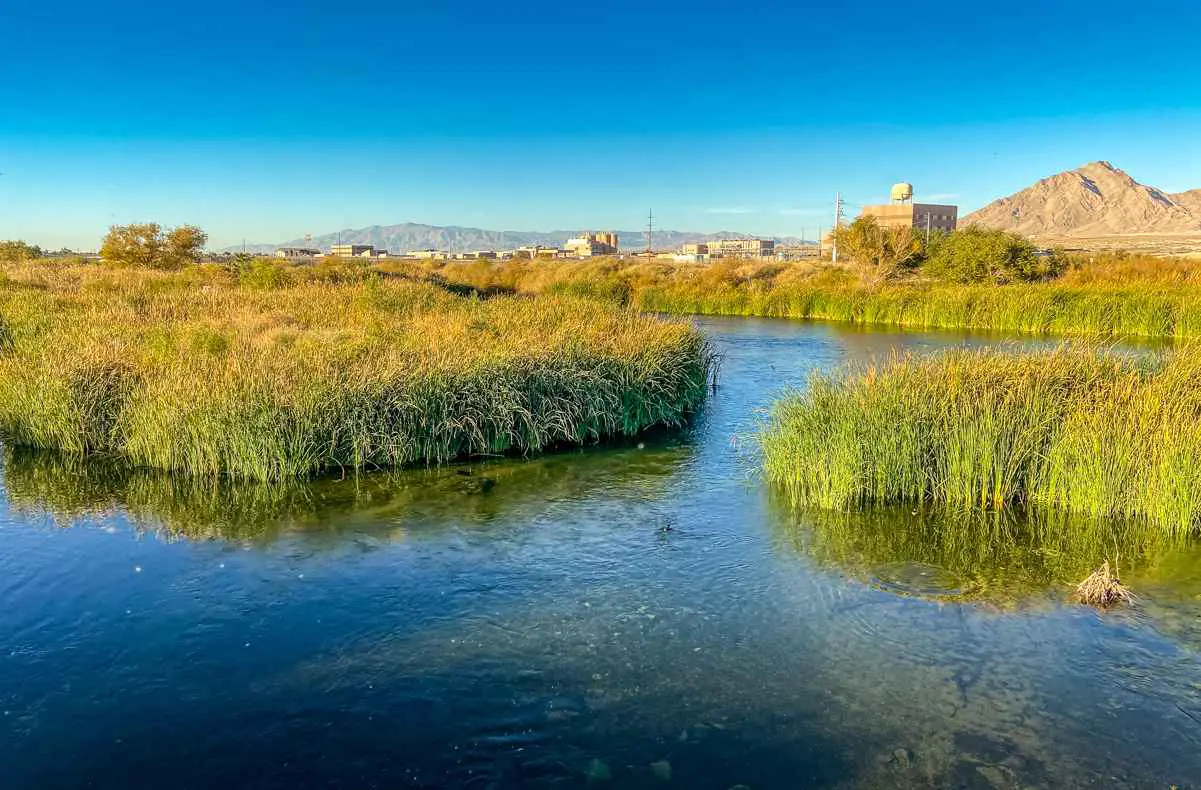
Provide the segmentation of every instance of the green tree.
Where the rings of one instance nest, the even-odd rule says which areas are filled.
[[[931,277],[950,282],[962,283],[1034,281],[1057,276],[1064,270],[1066,263],[1062,256],[1054,253],[1041,254],[1028,239],[1015,233],[971,226],[940,236],[932,240],[923,271]]]
[[[0,241],[0,262],[9,263],[17,263],[42,257],[43,253],[40,247],[19,240],[15,241]]]
[[[196,225],[181,225],[166,233],[164,246],[166,259],[171,266],[178,267],[198,262],[201,252],[208,239],[207,234]]]
[[[133,224],[112,226],[103,241],[100,252],[102,260],[112,263],[143,268],[155,268],[166,269],[177,268],[197,261],[207,236],[200,228],[190,225],[184,225],[167,231],[157,223],[135,223]]]
[[[862,216],[853,221],[850,225],[837,228],[834,232],[834,238],[841,258],[849,260],[858,271],[862,280],[870,284],[878,284],[893,278],[906,269],[917,265],[922,261],[923,249],[921,237],[912,227],[882,228],[874,216]]]

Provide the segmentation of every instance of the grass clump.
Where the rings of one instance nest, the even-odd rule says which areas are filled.
[[[1020,354],[994,350],[959,350],[929,357],[899,356],[884,363],[829,376],[816,375],[807,391],[786,398],[777,405],[763,437],[766,475],[785,489],[795,504],[843,510],[861,504],[930,501],[979,509],[1029,508],[1059,511],[1087,516],[1145,519],[1170,532],[1193,532],[1201,521],[1201,352],[1189,346],[1150,361],[1066,346],[1047,353]]]
[[[1077,600],[1081,603],[1102,608],[1128,603],[1132,600],[1132,595],[1126,587],[1122,585],[1116,571],[1112,571],[1108,561],[1105,561],[1100,568],[1092,573],[1077,586],[1075,594]]]
[[[6,346],[0,356],[0,430],[10,443],[74,452],[115,454],[138,466],[267,480],[312,474],[323,470],[442,462],[466,456],[531,452],[561,444],[580,444],[682,421],[703,402],[714,358],[704,337],[690,325],[648,318],[598,302],[568,297],[462,299],[432,284],[373,277],[351,282],[289,279],[285,284],[241,283],[238,271],[202,266],[175,273],[44,265],[10,268],[0,289],[0,314]]]

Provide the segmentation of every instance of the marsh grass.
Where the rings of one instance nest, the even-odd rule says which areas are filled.
[[[1201,262],[1185,259],[1103,255],[1076,259],[1061,277],[1036,283],[964,285],[934,281],[917,269],[899,280],[868,286],[849,268],[816,261],[723,260],[700,264],[662,260],[597,258],[588,260],[424,261],[398,259],[376,263],[338,258],[303,264],[262,259],[236,271],[237,280],[244,288],[268,290],[318,284],[357,284],[386,280],[431,285],[449,294],[487,298],[506,295],[562,295],[628,306],[647,313],[777,317],[928,329],[964,329],[1064,336],[1201,338]],[[178,274],[202,282],[212,267],[198,267]]]
[[[1090,348],[1064,346],[1050,352],[1019,354],[996,350],[958,350],[928,357],[898,356],[880,364],[814,377],[807,391],[784,398],[776,407],[762,438],[765,472],[797,504],[839,510],[867,504],[930,501],[977,510],[1023,508],[1061,511],[1085,516],[1143,519],[1169,532],[1188,533],[1201,523],[1201,352],[1189,346],[1156,358],[1137,358]]]
[[[1201,263],[1184,259],[1108,255],[1079,259],[1059,278],[1037,283],[962,285],[937,282],[916,273],[897,281],[868,287],[850,269],[826,263],[726,260],[702,264],[661,261],[601,259],[582,261],[431,262],[400,261],[381,264],[377,271],[481,291],[529,294],[562,293],[632,305],[643,312],[793,318],[930,329],[974,329],[1045,335],[1192,338],[1201,337]]]
[[[700,332],[685,324],[644,317],[600,302],[566,296],[461,298],[432,283],[378,277],[304,276],[266,285],[211,266],[169,273],[43,265],[8,267],[0,293],[0,319],[7,345],[0,355],[0,430],[11,443],[78,453],[118,455],[137,466],[268,480],[308,475],[332,468],[352,469],[443,462],[469,456],[523,453],[680,423],[704,401],[714,355]]]

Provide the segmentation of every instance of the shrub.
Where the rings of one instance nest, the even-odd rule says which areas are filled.
[[[39,246],[30,245],[23,241],[0,241],[0,262],[7,263],[17,263],[42,257],[43,252]]]
[[[1041,255],[1029,240],[1015,233],[970,226],[964,229],[940,235],[932,239],[923,270],[928,275],[940,280],[958,283],[1008,282],[1017,281],[1030,282],[1047,279],[1059,275],[1065,269],[1065,262],[1059,254]]]
[[[895,278],[904,270],[920,264],[922,256],[922,246],[920,238],[912,227],[890,228],[881,227],[874,216],[860,216],[848,226],[836,229],[834,235],[839,251],[856,266],[862,279],[869,284],[877,284]]]
[[[197,262],[202,248],[207,241],[207,236],[198,226],[184,225],[168,230],[156,223],[135,223],[127,225],[115,225],[110,228],[102,243],[100,254],[103,261],[113,264],[143,268],[172,269]]]

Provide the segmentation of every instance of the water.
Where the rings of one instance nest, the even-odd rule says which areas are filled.
[[[186,481],[37,453],[6,451],[0,533],[0,786],[7,788],[414,787],[881,788],[1163,788],[1201,785],[1201,550],[1116,525],[984,518],[908,509],[846,515],[793,513],[756,480],[752,434],[764,408],[786,387],[803,385],[809,369],[907,349],[995,341],[950,334],[870,333],[799,322],[704,320],[724,356],[722,384],[692,429],[636,444],[466,467],[327,480],[280,490]],[[1105,614],[1065,603],[1072,584],[1112,550],[1121,550],[1124,577],[1141,597],[1136,609]],[[989,529],[987,546],[969,537]]]

